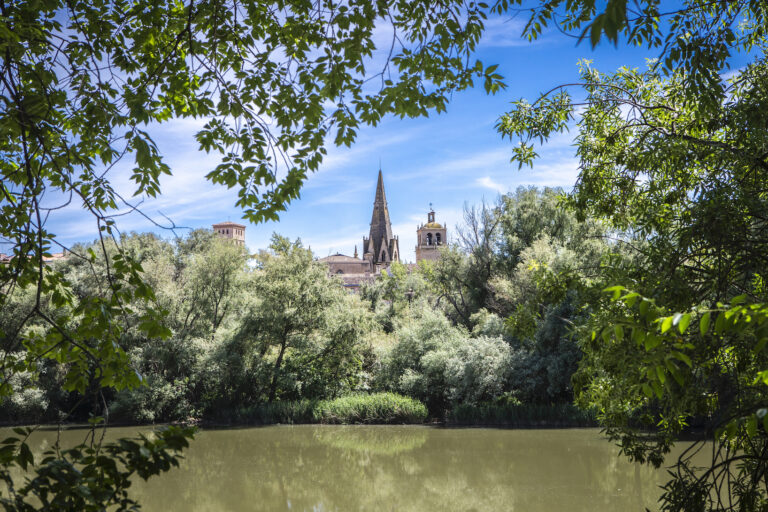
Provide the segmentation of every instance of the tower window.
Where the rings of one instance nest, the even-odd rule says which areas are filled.
[[[436,245],[441,245],[441,235],[440,233],[436,233]]]
[[[432,245],[433,236],[432,233],[428,233],[426,237],[427,245]]]

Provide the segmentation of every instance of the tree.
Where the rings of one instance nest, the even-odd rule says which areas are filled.
[[[498,123],[503,135],[521,139],[515,154],[520,165],[532,163],[536,155],[531,141],[567,129],[579,108],[576,143],[581,173],[570,202],[581,216],[594,215],[626,233],[623,241],[637,253],[634,266],[619,274],[608,268],[604,275],[613,281],[606,298],[595,305],[593,317],[579,330],[585,357],[576,380],[581,403],[598,407],[608,432],[631,458],[660,465],[670,446],[692,422],[704,427],[714,446],[709,467],[697,470],[691,459],[703,440],[676,461],[662,499],[663,510],[764,510],[768,503],[765,494],[768,436],[765,369],[768,364],[764,276],[766,272],[766,157],[766,61],[761,55],[727,79],[722,74],[733,51],[765,48],[765,4],[760,2],[688,2],[664,19],[670,23],[653,26],[660,17],[655,4],[646,4],[640,13],[628,17],[625,2],[614,1],[598,16],[590,2],[570,2],[565,11],[583,16],[572,27],[588,26],[594,44],[603,31],[613,40],[623,32],[629,41],[663,48],[662,57],[643,72],[626,68],[604,75],[583,62],[578,89],[584,98],[572,99],[565,87],[557,87],[532,104],[521,99]],[[654,427],[654,435],[643,434],[642,426]]]
[[[134,195],[152,197],[160,193],[160,177],[170,172],[146,128],[174,118],[205,118],[208,124],[196,135],[202,150],[221,152],[222,162],[207,175],[211,182],[239,188],[238,204],[248,220],[274,219],[296,197],[309,172],[319,168],[328,138],[338,145],[353,143],[359,124],[376,125],[385,115],[418,116],[445,109],[448,96],[480,79],[491,93],[502,87],[499,74],[470,58],[482,32],[486,6],[458,1],[439,4],[418,1],[382,2],[233,2],[214,0],[157,3],[142,1],[17,2],[0,4],[0,189],[0,239],[11,248],[11,264],[0,266],[0,309],[16,294],[34,288],[34,304],[4,337],[15,340],[1,355],[0,397],[9,396],[14,374],[35,371],[43,359],[66,364],[65,388],[69,391],[97,396],[104,388],[124,389],[142,384],[120,345],[125,315],[138,315],[137,329],[147,337],[169,336],[153,290],[144,280],[141,265],[121,248],[111,254],[107,240],[120,238],[115,216],[121,208],[136,212],[141,201],[133,202],[113,188],[109,171],[126,155],[136,161],[131,177]],[[106,263],[97,294],[76,297],[64,275],[43,261],[59,242],[45,223],[68,203],[80,206],[93,215],[101,236],[97,249],[71,255],[93,268],[99,258]],[[391,29],[390,46],[376,49],[373,32],[383,25]],[[2,458],[2,477],[8,464],[25,464],[22,442],[12,458]],[[43,203],[42,197],[62,199],[60,204]],[[30,331],[33,322],[41,323],[41,329]]]
[[[443,301],[451,307],[449,315],[468,329],[472,327],[471,315],[486,306],[491,297],[489,282],[496,269],[497,260],[495,256],[498,243],[499,229],[499,207],[491,207],[484,203],[479,206],[464,205],[464,222],[457,230],[458,243],[441,250],[441,257],[433,264],[427,265],[422,269],[439,302]]]
[[[270,367],[264,395],[269,403],[281,398],[323,398],[325,394],[344,387],[357,373],[353,368],[361,364],[354,349],[367,323],[360,305],[355,306],[338,281],[328,276],[327,266],[314,260],[311,251],[303,248],[300,241],[292,242],[275,234],[269,252],[262,252],[257,259],[258,265],[250,285],[256,299],[245,319],[240,334]]]
[[[390,267],[372,282],[363,284],[360,294],[360,298],[370,302],[371,309],[377,316],[377,321],[383,328],[385,332],[392,332],[395,320],[406,312],[406,308],[410,309],[413,303],[427,299],[427,284],[422,274],[423,264],[418,271],[409,271],[405,265],[399,262],[393,262]]]

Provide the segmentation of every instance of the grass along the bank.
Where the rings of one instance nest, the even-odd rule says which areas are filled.
[[[427,410],[424,404],[416,400],[393,393],[377,393],[368,395],[358,394],[319,402],[314,411],[314,419],[320,423],[423,423],[427,417]]]
[[[447,424],[466,425],[489,425],[527,427],[591,427],[598,426],[596,410],[583,410],[570,403],[564,404],[539,405],[531,404],[483,404],[474,406],[466,405],[460,405],[456,407],[447,414],[446,420]]]
[[[357,394],[330,400],[313,401],[307,400],[266,403],[255,406],[239,409],[229,419],[236,423],[279,424],[328,423],[337,424],[384,424],[423,423],[427,417],[427,408],[420,401],[392,393],[375,393],[373,394]]]

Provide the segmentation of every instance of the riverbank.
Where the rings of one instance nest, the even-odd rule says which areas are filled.
[[[596,411],[584,411],[572,404],[502,404],[460,405],[448,411],[441,417],[430,417],[425,406],[419,401],[391,393],[376,393],[369,395],[354,395],[326,401],[300,401],[278,402],[225,411],[213,417],[205,418],[200,424],[204,426],[262,425],[285,424],[433,424],[449,426],[495,426],[511,428],[566,428],[598,426]]]
[[[350,395],[330,400],[279,401],[234,409],[225,409],[180,423],[194,424],[207,428],[261,425],[296,424],[415,424],[424,424],[462,427],[467,426],[517,428],[577,428],[598,426],[596,411],[584,411],[572,404],[495,404],[459,405],[438,416],[430,415],[425,405],[417,400],[393,393],[371,393]],[[149,423],[122,421],[118,418],[109,418],[110,426],[141,426]],[[0,426],[13,426],[36,423],[30,421],[23,423],[4,423]]]

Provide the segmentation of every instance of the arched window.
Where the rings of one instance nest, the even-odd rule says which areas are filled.
[[[440,233],[436,233],[436,245],[441,245],[441,235]]]
[[[433,236],[432,233],[427,233],[426,239],[427,245],[432,245]]]
[[[336,271],[336,274],[343,274],[343,271],[340,269]]]

